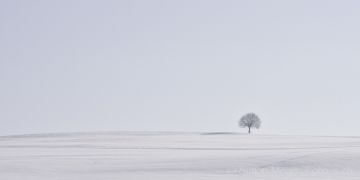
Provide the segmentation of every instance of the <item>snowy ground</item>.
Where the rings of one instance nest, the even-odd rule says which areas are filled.
[[[17,136],[0,137],[0,180],[7,180],[137,180],[160,179],[183,180],[244,179],[254,179],[294,180],[303,179],[309,180],[349,179],[360,180],[360,137],[326,137],[255,135],[211,133],[206,134],[194,133],[170,133],[120,132],[118,133],[90,133],[56,134]]]

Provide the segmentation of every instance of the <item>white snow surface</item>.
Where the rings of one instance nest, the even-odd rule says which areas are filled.
[[[24,135],[0,137],[0,180],[142,180],[155,179],[160,180],[164,179],[179,180],[210,180],[221,179],[232,180],[247,179],[258,180],[262,179],[279,180],[320,179],[329,180],[333,179],[340,180],[360,180],[360,137],[302,136],[266,135],[219,133],[135,132],[103,132],[98,133],[45,134],[35,135]]]

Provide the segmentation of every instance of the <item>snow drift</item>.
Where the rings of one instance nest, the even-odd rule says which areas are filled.
[[[184,179],[208,180],[219,179],[272,179],[276,180],[319,179],[353,179],[360,180],[360,138],[356,137],[287,136],[265,135],[252,135],[229,133],[188,133],[164,132],[160,133],[152,132],[110,132],[106,133],[83,133],[28,135],[0,137],[0,180],[7,180],[96,180],[108,180],[119,179],[124,180],[173,179],[177,180]]]

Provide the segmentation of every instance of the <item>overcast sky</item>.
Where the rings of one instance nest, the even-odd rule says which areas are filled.
[[[0,135],[53,132],[125,130],[174,131],[247,131],[238,127],[238,120],[246,112],[256,112],[263,121],[262,128],[255,133],[268,134],[360,135],[360,22],[360,1],[308,0],[295,1],[243,0],[202,0],[150,0],[96,0],[64,0],[58,1],[40,0],[0,0]]]

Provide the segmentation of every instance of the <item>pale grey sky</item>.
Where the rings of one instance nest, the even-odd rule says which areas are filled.
[[[51,1],[47,0],[0,0],[0,135],[32,133],[110,130],[195,131],[233,131],[246,132],[246,129],[238,129],[237,120],[246,112],[256,112],[263,121],[263,128],[257,133],[345,135],[360,135],[360,85],[358,81],[360,74],[360,5],[360,1],[306,0],[297,1],[239,0],[202,0],[153,1],[121,0],[80,0]]]

